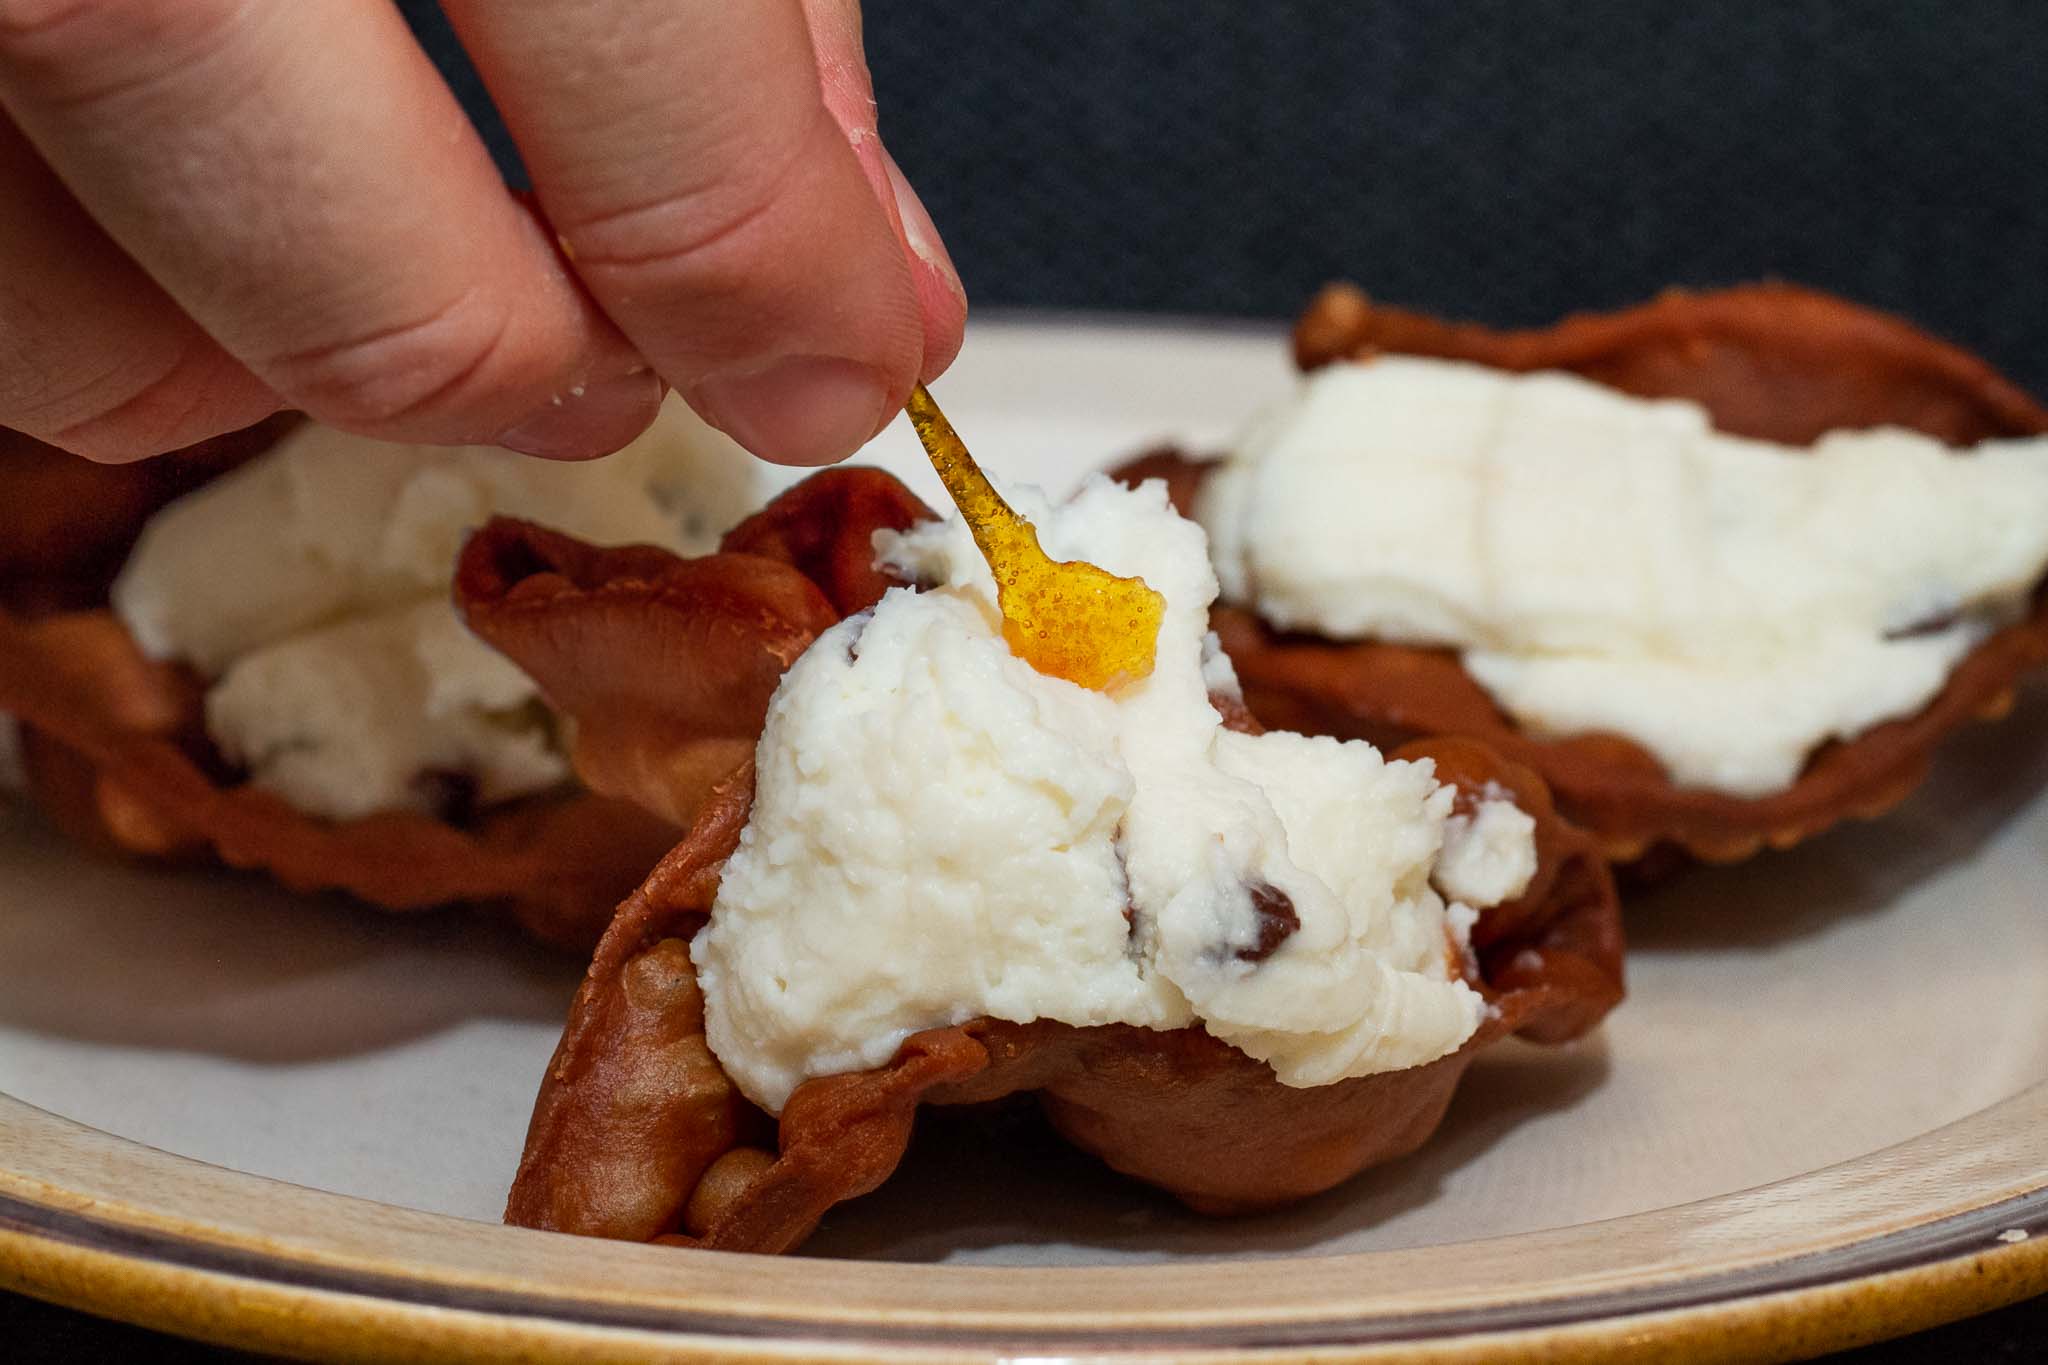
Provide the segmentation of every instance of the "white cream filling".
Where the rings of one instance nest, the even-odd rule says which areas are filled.
[[[296,807],[343,820],[395,809],[431,809],[444,795],[442,779],[455,778],[471,786],[475,802],[484,806],[557,785],[569,776],[568,764],[554,741],[552,724],[530,681],[516,666],[468,633],[447,601],[431,600],[308,630],[240,657],[206,694],[206,724],[228,757]]]
[[[1142,576],[1168,599],[1152,676],[1106,696],[1035,672],[1004,645],[989,572],[957,518],[877,538],[881,557],[929,589],[890,591],[873,611],[829,630],[792,666],[775,695],[758,748],[755,807],[692,952],[705,995],[710,1046],[745,1094],[773,1112],[808,1078],[883,1065],[910,1033],[979,1017],[1174,1028],[1198,1021],[1299,1087],[1421,1064],[1456,1050],[1479,1024],[1483,1002],[1457,975],[1444,899],[1430,882],[1453,799],[1425,763],[1387,762],[1370,745],[1275,732],[1253,737],[1223,730],[1209,694],[1236,690],[1228,662],[1205,641],[1216,585],[1200,528],[1172,513],[1159,483],[1128,491],[1097,478],[1058,508],[1026,489],[1016,499],[1051,553]],[[1289,901],[1300,925],[1257,961],[1263,920],[1254,896]],[[1512,820],[1494,820],[1486,834],[1512,862]]]
[[[1899,429],[1834,433],[1806,451],[1720,434],[1693,403],[1639,400],[1565,374],[1510,375],[1465,363],[1393,357],[1318,370],[1293,399],[1259,417],[1205,487],[1196,515],[1210,531],[1226,598],[1251,605],[1272,624],[1340,639],[1372,638],[1461,649],[1466,669],[1518,723],[1541,735],[1617,732],[1644,744],[1680,783],[1754,797],[1788,786],[1816,746],[1924,707],[1961,657],[1999,625],[2017,618],[2048,563],[2048,445],[2038,440],[1988,441],[1961,458],[1932,439]]]
[[[1472,907],[1503,903],[1521,894],[1533,877],[1537,866],[1533,818],[1489,785],[1489,795],[1479,803],[1471,815],[1453,814],[1446,821],[1434,881],[1445,895]]]
[[[378,442],[309,423],[251,463],[164,508],[147,525],[112,591],[114,609],[147,653],[190,662],[213,680],[205,703],[209,733],[225,754],[248,768],[250,779],[310,814],[348,819],[379,810],[436,810],[436,775],[459,775],[486,804],[544,790],[566,779],[568,768],[531,679],[469,635],[447,605],[454,562],[464,536],[495,513],[525,517],[599,544],[648,543],[686,554],[705,553],[724,529],[754,508],[761,486],[754,459],[671,398],[651,430],[615,455],[584,464],[545,461],[488,447],[441,448]]]

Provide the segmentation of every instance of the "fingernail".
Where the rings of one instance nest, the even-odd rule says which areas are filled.
[[[757,455],[786,465],[822,465],[840,460],[868,442],[894,414],[888,385],[881,372],[857,362],[833,357],[799,356],[784,358],[756,371],[716,373],[700,381],[687,395],[692,406],[710,422]]]
[[[905,242],[913,254],[945,288],[958,298],[965,300],[965,291],[957,271],[927,210],[893,158],[885,150],[883,154],[890,187],[902,220]]]
[[[589,380],[557,395],[538,413],[497,437],[494,444],[528,455],[567,460],[592,458],[613,452],[637,437],[654,419],[662,402],[663,386],[658,376],[644,368],[630,373]]]

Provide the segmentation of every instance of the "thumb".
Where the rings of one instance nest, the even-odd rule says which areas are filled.
[[[933,380],[951,364],[961,344],[968,302],[959,275],[924,204],[880,139],[877,106],[863,48],[861,10],[857,0],[803,0],[825,103],[854,153],[902,246],[911,270],[924,332],[923,380]]]

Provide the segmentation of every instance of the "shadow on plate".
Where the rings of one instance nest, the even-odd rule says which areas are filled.
[[[1927,782],[1905,803],[1877,821],[1844,826],[1787,852],[1767,852],[1740,865],[1683,869],[1668,882],[1625,898],[1631,950],[1689,952],[1760,949],[1821,933],[1842,919],[1880,910],[1945,870],[1970,860],[2048,788],[2048,686],[2024,691],[2012,715],[1999,723],[1969,727],[1948,742]]]
[[[398,916],[372,911],[339,896],[295,896],[252,876],[214,871],[154,869],[108,859],[70,846],[29,810],[0,801],[0,1027],[101,1044],[205,1053],[263,1064],[286,1064],[370,1053],[480,1017],[559,1023],[580,976],[580,962],[526,942],[515,930],[477,914],[457,911]]]
[[[1520,1125],[1582,1102],[1608,1079],[1609,1063],[1604,1040],[1598,1035],[1574,1047],[1538,1048],[1511,1041],[1480,1057],[1468,1072],[1439,1130],[1421,1150],[1300,1204],[1265,1214],[1219,1220],[1194,1214],[1162,1194],[1119,1174],[1062,1141],[1028,1103],[991,1113],[926,1112],[904,1165],[878,1192],[836,1208],[800,1255],[938,1263],[961,1253],[1003,1248],[1002,1255],[974,1259],[1014,1264],[1053,1259],[1087,1261],[1091,1252],[1121,1261],[1333,1254],[1349,1250],[1344,1241],[1436,1198],[1448,1182]],[[1485,1238],[1504,1229],[1474,1225],[1468,1235]]]

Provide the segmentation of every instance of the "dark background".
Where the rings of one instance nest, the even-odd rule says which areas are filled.
[[[992,0],[876,0],[868,6],[868,47],[887,141],[941,227],[975,304],[1287,317],[1327,278],[1350,277],[1388,301],[1505,324],[1634,301],[1667,286],[1787,277],[1898,311],[1983,353],[2035,391],[2047,393],[2048,155],[2048,4],[2038,0],[1751,0],[1740,4],[1636,0],[1087,0],[1059,5]],[[201,1356],[204,1350],[0,1296],[0,1339],[20,1360]],[[1844,1359],[2033,1361],[2048,1349],[2048,1299]],[[484,107],[428,0],[399,0],[459,90]],[[487,132],[508,168],[515,158],[485,114]]]
[[[2048,198],[2048,5],[2038,0],[1098,0],[1053,4],[995,0],[877,0],[867,6],[867,42],[886,141],[932,211],[976,304],[1288,316],[1327,278],[1350,277],[1384,300],[1500,323],[1530,323],[1640,299],[1671,283],[1716,284],[1780,275],[1900,312],[1985,354],[2036,392],[2048,392],[2048,236],[2041,229]],[[403,0],[406,10],[435,28],[428,0]]]

